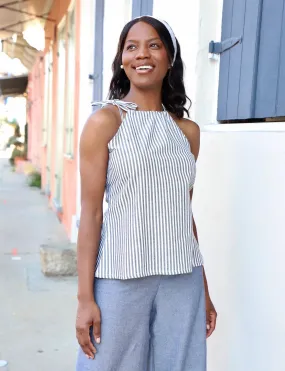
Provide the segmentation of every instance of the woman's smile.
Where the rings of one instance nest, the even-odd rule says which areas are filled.
[[[139,75],[140,74],[145,74],[150,73],[154,70],[155,66],[150,64],[142,64],[136,67],[133,67]]]

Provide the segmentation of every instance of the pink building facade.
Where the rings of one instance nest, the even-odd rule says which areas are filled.
[[[28,159],[40,170],[42,177],[42,190],[49,199],[49,204],[63,224],[71,242],[76,242],[80,215],[80,193],[79,156],[78,151],[81,132],[88,117],[92,112],[91,100],[101,100],[107,97],[109,83],[112,73],[111,68],[112,60],[116,52],[119,35],[124,24],[136,16],[152,13],[152,0],[92,0],[59,0],[54,2],[48,17],[56,22],[46,22],[46,46],[44,52],[39,53],[37,58],[29,75],[27,112],[28,130]]]
[[[67,234],[71,239],[72,229],[72,219],[76,212],[76,204],[77,184],[76,177],[78,165],[78,155],[77,151],[78,137],[78,101],[80,70],[79,66],[80,44],[80,33],[81,29],[80,14],[81,0],[62,0],[54,2],[49,17],[57,22],[46,22],[46,47],[44,52],[39,54],[35,63],[29,75],[27,115],[28,119],[28,157],[35,166],[42,172],[42,189],[49,199],[50,205],[54,210],[65,227]]]

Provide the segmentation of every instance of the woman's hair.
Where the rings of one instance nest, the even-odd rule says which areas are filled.
[[[170,62],[172,62],[174,54],[174,47],[169,33],[165,25],[153,17],[143,16],[132,20],[126,24],[121,33],[118,46],[117,53],[112,65],[113,75],[110,85],[109,94],[109,99],[123,99],[128,93],[130,89],[130,82],[125,72],[121,67],[122,61],[122,54],[127,35],[132,26],[138,22],[142,21],[149,24],[156,30],[166,49]],[[191,101],[186,95],[183,77],[184,69],[181,57],[180,46],[177,40],[177,54],[173,66],[168,71],[163,81],[162,90],[162,102],[167,110],[175,115],[179,118],[182,118],[185,111],[189,118],[189,110],[191,105]],[[184,107],[188,99],[189,105],[188,109]]]

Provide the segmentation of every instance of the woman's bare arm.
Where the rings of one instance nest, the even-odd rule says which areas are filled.
[[[178,124],[190,143],[191,151],[195,158],[195,161],[197,161],[199,155],[200,145],[200,129],[198,125],[194,122],[186,119],[182,119]],[[205,270],[203,265],[203,275],[205,291],[206,305],[207,327],[207,338],[211,335],[215,329],[216,325],[217,313],[213,304],[211,300]],[[192,215],[193,225],[193,232],[198,242],[198,235],[195,221]],[[193,196],[193,187],[190,192],[191,201]]]
[[[108,143],[112,134],[112,121],[117,119],[111,110],[100,110],[90,117],[85,126],[82,133],[80,143],[80,165],[81,187],[81,213],[78,240],[78,300],[94,300],[93,293],[94,273],[102,224],[103,208],[103,200],[105,187],[108,158]]]
[[[108,162],[108,143],[113,136],[118,126],[118,116],[114,110],[106,108],[98,111],[89,118],[83,130],[80,141],[80,164],[81,186],[81,214],[79,230],[77,250],[78,288],[78,306],[76,326],[78,341],[86,355],[92,358],[96,351],[91,341],[89,331],[92,325],[95,341],[100,343],[101,331],[101,319],[100,310],[95,302],[94,295],[94,276],[102,225],[103,211],[103,202]]]

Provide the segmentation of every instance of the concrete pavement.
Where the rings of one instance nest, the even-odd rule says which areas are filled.
[[[77,342],[75,336],[76,292],[76,277],[54,278],[47,278],[40,272],[39,248],[41,244],[50,241],[61,241],[66,242],[66,236],[62,226],[58,221],[55,215],[48,207],[46,197],[42,195],[38,189],[32,189],[27,186],[24,176],[12,172],[7,159],[2,155],[0,161],[0,358],[8,361],[8,367],[4,370],[15,371],[71,371],[75,369]]]

